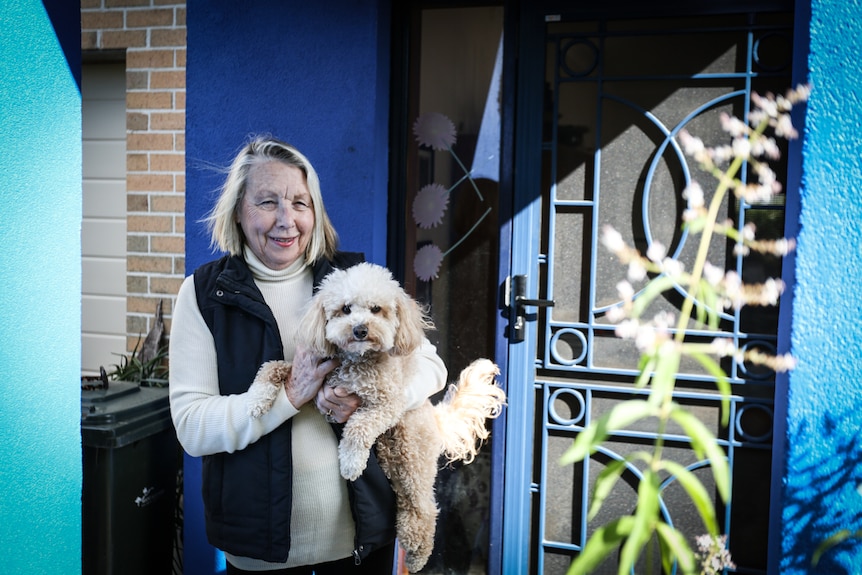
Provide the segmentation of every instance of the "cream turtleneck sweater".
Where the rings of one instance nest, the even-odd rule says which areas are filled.
[[[293,422],[293,508],[291,524],[291,552],[286,564],[278,564],[247,558],[229,556],[230,563],[244,570],[267,570],[332,561],[350,556],[354,545],[354,524],[349,506],[346,482],[340,477],[337,450],[337,438],[312,401],[298,409],[290,403],[285,393],[279,394],[271,410],[259,419],[248,416],[246,394],[222,396],[219,391],[216,354],[212,336],[198,310],[193,276],[188,276],[181,287],[173,310],[170,343],[170,395],[172,416],[180,444],[192,456],[239,451],[291,418]],[[312,295],[312,272],[301,260],[283,270],[271,270],[264,265],[246,248],[245,257],[257,285],[279,326],[286,360],[291,362],[296,348],[296,326]],[[433,346],[428,341],[420,351],[422,372],[404,387],[412,405],[416,406],[445,385],[447,373]]]

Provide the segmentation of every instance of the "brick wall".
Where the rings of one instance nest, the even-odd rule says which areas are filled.
[[[185,144],[185,106],[186,4],[170,0],[81,0],[82,46],[83,51],[125,51],[126,58],[127,280],[127,312],[126,323],[128,350],[132,350],[140,335],[148,332],[158,300],[163,298],[165,319],[169,330],[169,319],[175,297],[184,276]]]

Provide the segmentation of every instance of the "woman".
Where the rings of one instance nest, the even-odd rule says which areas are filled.
[[[367,471],[353,483],[340,477],[337,450],[339,428],[360,404],[357,397],[322,384],[335,362],[314,356],[296,341],[296,328],[317,284],[334,268],[346,267],[362,261],[362,255],[336,251],[337,235],[324,210],[318,177],[310,163],[297,149],[272,138],[256,138],[243,147],[232,164],[218,200],[208,218],[213,244],[228,254],[197,269],[181,286],[173,312],[170,345],[170,396],[172,416],[180,443],[190,455],[203,457],[202,487],[208,539],[227,554],[228,573],[261,572],[292,574],[391,573],[394,547],[394,495],[372,452]],[[261,364],[278,358],[293,362],[292,375],[270,411],[261,418],[249,417],[245,394]],[[448,373],[428,340],[419,352],[423,372],[404,386],[412,405],[417,406],[444,386]]]

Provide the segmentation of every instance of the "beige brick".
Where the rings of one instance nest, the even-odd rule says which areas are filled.
[[[149,6],[151,0],[104,0],[106,8],[115,8],[132,7]]]
[[[81,11],[81,26],[82,30],[94,30],[117,29],[123,29],[123,16],[122,12],[116,11]]]
[[[149,194],[141,193],[127,193],[126,197],[127,199],[127,213],[149,213]]]
[[[171,193],[169,194],[153,194],[151,197],[152,213],[159,213],[180,214],[184,212],[185,204],[185,198],[184,194]]]
[[[147,154],[142,154],[132,153],[127,155],[126,159],[127,171],[134,172],[147,171],[149,168],[149,159]]]
[[[185,5],[176,9],[176,26],[186,26],[186,14],[187,12],[185,6]]]
[[[158,92],[149,91],[145,92],[128,92],[126,96],[127,109],[172,109],[173,105],[173,100],[171,92]]]
[[[107,30],[101,32],[101,38],[100,47],[103,49],[141,47],[146,46],[146,31],[121,31]]]
[[[149,86],[149,72],[145,70],[134,70],[128,71],[127,69],[126,76],[126,86],[127,90],[146,90]]]
[[[185,112],[173,112],[171,113],[153,113],[151,116],[151,130],[183,130],[185,126]]]
[[[172,269],[172,262],[170,257],[166,256],[130,255],[127,258],[127,268],[129,272],[148,273],[170,273]],[[130,308],[128,311],[132,311]]]
[[[144,151],[148,150],[159,151],[172,151],[174,144],[174,136],[171,134],[143,133],[145,134],[128,134],[126,143],[127,145],[127,151]]]
[[[93,31],[91,32],[82,32],[81,37],[81,46],[82,50],[92,50],[98,48],[98,36],[97,32]]]
[[[127,130],[136,131],[145,131],[149,129],[149,118],[146,113],[134,112],[127,112],[126,117],[126,126]]]
[[[129,214],[127,217],[127,233],[140,232],[146,232],[165,233],[172,232],[172,216],[167,216],[151,215],[141,216]]]
[[[184,173],[175,175],[175,191],[181,193],[185,193],[186,189],[186,181]]]
[[[157,306],[160,299],[163,301],[163,313],[165,312],[165,308],[168,307],[169,302],[168,298],[161,297],[154,297],[150,298],[142,297],[129,297],[127,300],[127,311],[130,313],[144,314],[145,319],[151,317],[155,312]]]
[[[149,238],[146,236],[140,236],[134,235],[132,236],[127,236],[127,251],[130,253],[149,253]]]
[[[182,215],[175,217],[175,233],[184,233],[185,229],[185,219]]]
[[[186,110],[186,95],[185,91],[179,92],[179,91],[175,93],[174,102],[174,110]]]
[[[153,153],[150,158],[151,168],[153,172],[176,171],[183,171],[185,168],[184,154],[161,154]]]
[[[126,61],[127,69],[169,68],[174,68],[174,51],[161,49],[159,50],[153,50],[149,49],[141,50],[134,49],[127,52]]]
[[[184,70],[174,71],[163,71],[155,70],[151,73],[150,82],[150,88],[154,90],[161,89],[185,89],[186,85],[186,75]]]
[[[128,275],[126,279],[127,288],[127,293],[147,293],[149,286],[148,276],[144,276]]]
[[[95,9],[101,9],[101,0],[81,0],[80,5],[82,12],[86,10]]]
[[[163,253],[184,254],[185,250],[185,238],[182,236],[153,236],[151,239],[152,252],[157,253]]]
[[[186,47],[186,28],[179,28],[177,29],[154,29],[150,31],[150,45],[153,47],[165,47],[169,46]]]
[[[175,151],[185,151],[185,136],[184,132],[175,134],[175,142],[174,147]]]
[[[158,294],[169,294],[173,295],[177,294],[182,283],[182,278],[152,277],[150,283],[150,287],[151,293]]]
[[[161,9],[133,10],[126,11],[126,28],[146,28],[168,26],[174,25],[174,9],[159,8]]]
[[[143,343],[145,336],[149,331],[147,317],[140,315],[135,315],[126,317],[126,330],[128,334],[136,334],[127,336],[127,351],[134,350],[136,345],[139,349]],[[146,291],[142,293],[147,293]]]
[[[126,183],[127,187],[127,191],[131,192],[136,191],[172,191],[174,183],[172,175],[167,174],[127,174]]]
[[[175,66],[178,68],[186,68],[186,49],[179,49],[175,51]]]
[[[178,274],[184,277],[185,273],[185,257],[176,257],[174,264],[174,274]]]

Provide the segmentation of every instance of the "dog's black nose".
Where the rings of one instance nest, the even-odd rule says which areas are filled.
[[[368,333],[368,328],[364,325],[358,325],[353,328],[353,333],[354,337],[358,340],[363,340],[367,337]]]

